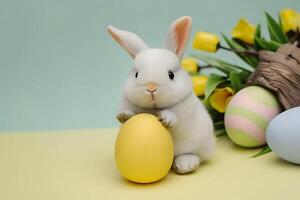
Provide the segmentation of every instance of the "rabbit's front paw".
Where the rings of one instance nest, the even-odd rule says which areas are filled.
[[[119,122],[124,123],[133,116],[135,116],[133,115],[135,114],[130,111],[125,111],[120,113],[115,117],[117,118]]]
[[[171,128],[176,124],[177,120],[176,115],[170,111],[166,110],[164,110],[162,111],[158,114],[159,121],[166,127],[169,128]]]
[[[173,164],[173,167],[176,173],[183,174],[189,173],[195,171],[198,167],[200,163],[200,159],[197,155],[191,154],[184,154],[176,157]]]

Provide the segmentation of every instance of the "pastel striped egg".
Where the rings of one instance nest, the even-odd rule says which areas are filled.
[[[235,143],[241,146],[248,147],[257,147],[266,144],[266,139],[265,134],[267,126],[274,117],[280,113],[280,106],[275,96],[269,91],[261,87],[257,86],[249,86],[239,91],[231,100],[227,106],[224,119],[226,131],[230,139]]]

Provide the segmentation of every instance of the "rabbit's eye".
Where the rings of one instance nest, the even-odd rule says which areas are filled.
[[[174,73],[171,71],[169,71],[168,74],[169,77],[172,81],[174,78]]]
[[[138,72],[135,73],[135,78],[139,77],[138,76]]]

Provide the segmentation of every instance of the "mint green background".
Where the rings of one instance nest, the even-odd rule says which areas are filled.
[[[193,17],[193,34],[199,29],[217,33],[221,31],[228,34],[240,17],[245,17],[255,24],[264,20],[264,9],[275,16],[281,8],[288,7],[300,10],[300,2],[296,0],[292,1],[258,0],[225,0],[221,1],[213,0],[206,1],[200,0],[171,1],[153,0],[144,1],[140,0],[123,1],[109,0],[46,0],[0,0],[0,127],[0,131],[37,130],[50,130],[107,127],[114,127],[118,125],[114,117],[120,100],[122,83],[126,80],[132,62],[128,55],[118,45],[113,42],[107,34],[105,28],[109,24],[138,33],[151,47],[162,47],[164,36],[171,21],[183,15],[189,15]],[[217,53],[222,57],[230,60],[235,63],[242,63],[235,57],[227,53]]]

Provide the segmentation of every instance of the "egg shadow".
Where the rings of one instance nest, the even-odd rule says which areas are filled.
[[[202,163],[201,164],[201,165],[197,170],[190,173],[183,174],[179,174],[175,172],[173,168],[171,168],[167,175],[163,178],[157,181],[150,183],[139,183],[128,180],[124,178],[120,175],[118,179],[119,179],[118,181],[122,184],[129,187],[138,188],[151,188],[161,186],[169,183],[175,179],[182,177],[193,176],[197,175],[197,174],[202,172],[204,169],[209,167],[211,163],[211,161],[206,161]]]
[[[291,162],[288,161],[276,156],[274,156],[274,157],[270,159],[270,163],[273,165],[275,165],[283,167],[283,166],[285,167],[287,166],[291,168],[298,168],[298,169],[300,168],[300,164],[295,163]]]
[[[224,141],[225,139],[226,143],[227,144],[225,144],[228,148],[233,149],[235,153],[239,152],[243,154],[247,153],[252,154],[249,156],[251,156],[259,152],[263,147],[264,146],[254,147],[245,147],[238,145],[231,140],[227,135],[222,135],[224,136],[221,136]]]
[[[171,170],[165,177],[157,181],[149,183],[140,183],[131,181],[126,179],[120,175],[119,178],[119,182],[123,185],[128,187],[137,188],[151,188],[156,187],[167,184],[169,180],[172,172]]]

